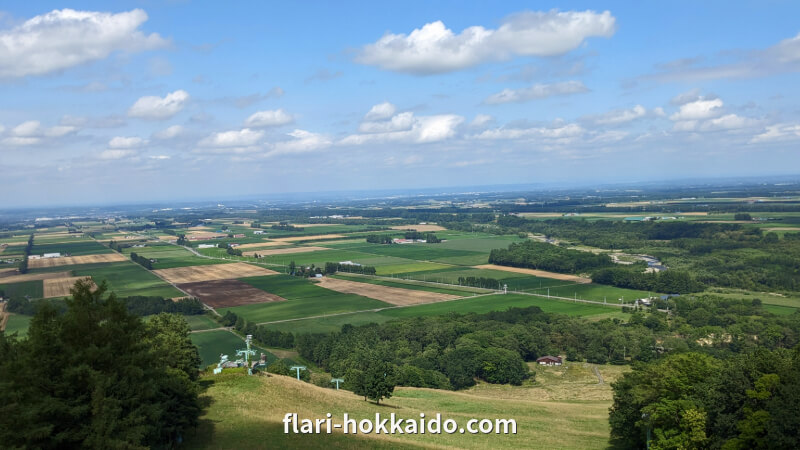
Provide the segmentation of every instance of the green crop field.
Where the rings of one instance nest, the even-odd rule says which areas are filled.
[[[198,330],[205,330],[217,328],[221,327],[221,325],[208,316],[204,314],[200,315],[193,315],[183,316],[193,331]]]
[[[213,364],[218,363],[220,359],[220,354],[226,354],[232,361],[238,359],[235,351],[246,348],[244,341],[241,337],[230,332],[221,330],[219,331],[213,331],[194,333],[190,334],[192,342],[198,347],[203,367]],[[250,359],[258,359],[261,353],[267,354],[267,364],[271,363],[277,358],[267,351],[258,347],[253,347],[257,354]]]
[[[512,307],[523,307],[537,306],[546,312],[577,316],[605,318],[617,317],[622,318],[628,317],[618,308],[614,307],[551,299],[521,294],[493,294],[435,303],[407,307],[386,309],[376,312],[363,312],[329,317],[305,319],[287,322],[268,324],[268,328],[281,331],[302,332],[324,332],[337,331],[345,324],[359,325],[372,322],[381,323],[397,318],[442,315],[453,313],[484,313],[492,311],[502,311]]]
[[[645,298],[649,296],[658,294],[654,292],[641,291],[596,284],[572,284],[567,286],[553,287],[549,289],[549,295],[554,296],[565,297],[599,301],[605,300],[610,303],[620,303],[620,299],[623,299],[625,303],[630,303],[635,300],[641,298]],[[547,289],[529,289],[530,292],[541,294],[547,294]]]
[[[156,245],[139,248],[126,248],[123,252],[126,256],[133,252],[145,257],[158,260],[153,265],[153,270],[200,265],[216,264],[225,263],[224,261],[199,257],[181,247],[167,244],[165,245]]]
[[[140,265],[130,262],[121,262],[108,264],[85,269],[78,265],[73,272],[74,276],[91,276],[97,284],[104,280],[108,282],[109,291],[114,292],[121,297],[137,295],[144,296],[161,296],[167,298],[185,296],[180,291],[156,276]]]
[[[74,256],[109,253],[112,252],[110,249],[94,241],[69,242],[63,243],[41,244],[37,242],[37,239],[34,239],[34,245],[32,249],[31,254],[37,255],[38,254],[60,252],[62,255],[67,254]]]
[[[245,278],[241,280],[259,289],[281,296],[288,300],[283,302],[265,303],[218,309],[218,313],[223,314],[229,310],[255,323],[298,318],[320,315],[379,308],[389,306],[387,303],[354,294],[344,294],[318,286],[305,279],[281,275]]]
[[[11,314],[6,325],[5,330],[5,334],[9,335],[13,333],[17,333],[19,337],[23,337],[27,335],[27,331],[29,327],[32,316],[28,316],[15,314]]]
[[[14,297],[22,297],[27,296],[31,298],[43,298],[43,282],[40,280],[33,280],[31,281],[26,281],[17,283],[5,284],[0,284],[0,292],[4,292],[5,296]]]
[[[356,275],[340,272],[332,277],[372,284],[415,290],[419,290],[453,295],[466,296],[475,293],[483,293],[488,292],[484,289],[455,286],[454,287],[440,286],[412,280],[389,280]]]
[[[256,449],[277,448],[332,449],[375,448],[505,448],[514,449],[530,447],[572,449],[608,448],[609,444],[608,408],[611,404],[611,388],[606,384],[599,387],[595,381],[575,382],[570,376],[562,383],[575,393],[590,391],[595,398],[589,400],[553,399],[545,389],[557,390],[560,377],[547,384],[526,382],[523,386],[494,386],[486,392],[478,389],[459,392],[400,387],[396,389],[393,396],[378,406],[347,391],[323,388],[282,376],[252,377],[233,372],[206,376],[208,407],[195,434],[187,437],[186,445],[191,448],[252,448]],[[337,430],[333,434],[305,435],[285,434],[281,420],[288,411],[286,405],[295,405],[291,411],[299,413],[299,419],[323,418],[330,412],[335,423],[341,423],[344,412],[357,420],[395,413],[399,418],[419,420],[421,412],[430,419],[440,412],[442,420],[455,419],[462,428],[470,418],[513,419],[517,422],[517,434],[464,434],[458,433],[388,435],[384,434],[344,434]]]

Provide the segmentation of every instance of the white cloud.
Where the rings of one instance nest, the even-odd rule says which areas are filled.
[[[411,129],[415,121],[415,119],[412,112],[405,112],[393,116],[390,120],[376,121],[370,121],[362,122],[359,127],[359,132],[364,133],[386,133],[396,131],[402,131]]]
[[[388,102],[382,102],[384,103],[377,104],[372,107],[368,113],[364,116],[364,120],[368,121],[385,120],[395,115],[396,109],[395,105]]]
[[[616,30],[615,19],[610,12],[597,13],[593,11],[572,11],[562,12],[552,10],[547,12],[522,12],[507,17],[497,29],[488,29],[481,26],[471,26],[457,35],[440,21],[426,24],[408,34],[387,34],[374,43],[364,46],[355,59],[359,63],[376,66],[386,70],[418,74],[444,73],[466,68],[490,61],[506,60],[514,56],[550,56],[564,54],[578,47],[589,37],[611,37]]]
[[[163,98],[156,96],[147,96],[139,98],[128,111],[128,116],[147,119],[158,120],[170,118],[182,110],[189,98],[189,94],[183,90],[178,90],[168,94]]]
[[[36,16],[9,30],[0,32],[0,77],[19,77],[31,75],[40,75],[76,66],[81,64],[106,58],[114,51],[136,52],[164,47],[169,43],[156,33],[147,35],[138,29],[148,18],[146,13],[139,9],[115,14],[109,13],[63,9]]]
[[[21,123],[12,129],[12,133],[16,136],[24,137],[28,137],[37,136],[41,134],[41,123],[38,121],[32,120]]]
[[[136,153],[134,150],[120,149],[109,149],[100,153],[99,156],[100,159],[109,160],[115,160],[124,158],[132,156]]]
[[[723,104],[722,100],[717,98],[711,99],[701,98],[681,105],[679,111],[670,116],[670,119],[674,121],[685,121],[706,119],[720,115]]]
[[[767,126],[765,131],[753,137],[750,141],[750,143],[764,143],[800,139],[800,124],[787,124],[783,123]]]
[[[294,122],[294,117],[290,114],[286,113],[282,108],[277,110],[258,111],[247,118],[245,122],[245,126],[255,128],[285,125]]]
[[[153,137],[157,139],[164,140],[172,139],[179,136],[184,133],[184,128],[180,125],[173,125],[165,129],[157,132],[153,134]]]
[[[15,137],[8,137],[3,139],[3,144],[10,146],[26,146],[33,145],[37,144],[41,142],[41,138],[35,137],[19,137],[13,136]]]
[[[112,149],[128,149],[141,147],[147,144],[147,141],[139,137],[119,137],[119,136],[111,139],[108,144],[108,147]]]
[[[586,130],[574,123],[565,124],[561,123],[557,123],[550,127],[512,128],[502,127],[485,131],[475,136],[476,139],[487,140],[511,140],[531,138],[556,139],[565,139],[578,137],[585,134]]]
[[[255,131],[248,128],[242,128],[244,129],[215,133],[200,141],[199,145],[206,147],[226,148],[231,147],[247,147],[255,145],[264,135],[264,131]]]
[[[323,135],[303,130],[297,129],[287,134],[293,139],[274,143],[271,147],[271,150],[267,152],[266,156],[274,156],[282,154],[288,154],[305,153],[314,151],[329,147],[332,143],[330,139]]]
[[[478,128],[487,125],[495,120],[493,116],[485,114],[477,114],[474,119],[470,122],[469,126],[474,128]]]
[[[159,160],[166,160],[171,158],[170,156],[166,155],[152,155],[154,156],[149,156],[150,159]]]
[[[707,130],[734,130],[752,127],[757,125],[761,122],[755,119],[739,116],[735,114],[728,114],[720,117],[707,120],[700,126],[700,130],[706,131]]]
[[[437,115],[416,117],[410,112],[403,112],[383,121],[371,121],[363,122],[359,128],[360,134],[355,134],[346,137],[337,142],[341,145],[359,145],[369,143],[393,142],[424,143],[436,142],[448,139],[455,135],[457,127],[464,121],[463,117],[456,115]],[[376,117],[369,114],[365,117]]]
[[[55,126],[45,130],[44,135],[47,137],[61,137],[76,131],[78,127],[71,126],[61,125],[59,126]]]
[[[589,117],[590,121],[597,125],[618,125],[630,122],[643,117],[647,115],[647,111],[642,105],[637,105],[630,109],[614,110],[597,116]],[[663,115],[663,110],[660,110],[660,114],[658,111],[654,112],[656,115]]]
[[[536,84],[526,88],[516,89],[506,89],[490,96],[483,102],[487,104],[501,104],[515,102],[522,102],[545,98],[553,96],[568,95],[586,92],[589,90],[582,82],[576,81],[569,81],[551,84]]]
[[[20,145],[29,145],[37,143],[44,137],[50,138],[55,137],[62,137],[73,132],[77,131],[78,127],[61,125],[48,128],[43,127],[39,121],[31,120],[22,123],[13,128],[10,132],[15,136],[21,138],[38,138],[36,139],[22,139],[15,141]],[[26,144],[19,144],[24,142]]]

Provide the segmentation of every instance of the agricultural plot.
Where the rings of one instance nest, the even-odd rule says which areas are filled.
[[[6,296],[15,297],[43,298],[43,285],[41,280],[32,280],[6,284],[4,280],[0,279],[0,291],[4,292]]]
[[[240,245],[236,248],[241,250],[248,249],[255,249],[275,247],[284,247],[289,245],[285,243],[278,241],[263,241],[265,242],[260,242],[244,244]]]
[[[182,267],[169,269],[153,270],[156,274],[170,282],[177,284],[216,280],[232,279],[239,278],[268,275],[273,275],[277,273],[273,271],[245,263],[233,263],[229,264],[220,264]]]
[[[340,234],[328,234],[310,235],[288,237],[284,237],[274,238],[275,240],[285,242],[294,242],[309,241],[326,240],[344,238],[347,236]]]
[[[181,284],[178,286],[183,290],[187,292],[213,308],[232,307],[244,305],[271,302],[284,301],[285,299],[279,296],[263,291],[241,281],[233,279],[226,280],[218,280]]]
[[[179,267],[192,266],[211,264],[220,264],[225,262],[216,260],[203,258],[198,257],[188,250],[179,246],[155,244],[140,248],[127,248],[122,251],[128,256],[133,252],[156,261],[153,264],[153,269],[167,269]]]
[[[243,256],[253,256],[256,254],[264,256],[281,255],[321,251],[331,249],[324,247],[308,246],[294,247],[262,250],[256,250],[243,252]]]
[[[558,286],[575,283],[548,278],[538,277],[510,272],[486,269],[465,268],[457,267],[451,267],[446,269],[440,270],[404,273],[398,275],[400,278],[451,284],[458,284],[458,279],[462,277],[489,278],[495,279],[507,285],[509,290],[524,290],[536,288],[545,288],[551,286]]]
[[[194,331],[212,329],[221,327],[219,324],[205,314],[197,315],[183,316],[192,330]]]
[[[549,278],[563,281],[579,283],[591,283],[591,279],[584,277],[540,270],[503,266],[492,264],[479,265],[474,267],[478,269],[484,269],[497,270],[531,275],[543,278]]]
[[[654,292],[641,291],[597,284],[572,284],[570,285],[551,287],[548,292],[552,296],[598,301],[605,301],[618,304],[622,301],[628,304],[639,298],[645,298],[651,295],[658,294]],[[543,295],[548,293],[547,289],[529,289],[526,291]]]
[[[29,281],[49,279],[58,278],[62,278],[71,276],[71,272],[67,271],[55,272],[33,273],[19,274],[16,269],[11,269],[11,270],[0,273],[0,283],[5,284],[19,283]]]
[[[217,311],[223,315],[228,309],[248,320],[257,323],[306,317],[325,314],[331,314],[386,307],[391,305],[381,301],[353,294],[346,294],[329,290],[312,283],[306,279],[282,275],[247,278],[240,279],[254,287],[286,299],[287,301],[240,306],[232,308],[224,308]]]
[[[32,317],[23,315],[13,314],[9,314],[5,327],[5,333],[7,336],[14,333],[17,333],[18,337],[25,337],[29,328]]]
[[[70,290],[75,284],[79,280],[87,279],[89,277],[67,277],[63,278],[52,278],[43,280],[43,298],[61,297],[70,296]]]
[[[202,362],[202,368],[212,364],[218,363],[220,359],[220,354],[224,354],[228,355],[230,360],[237,360],[236,351],[242,349],[246,348],[243,339],[229,331],[219,331],[197,332],[190,335],[192,341],[198,348]],[[256,355],[252,358],[257,360],[260,356],[259,354],[263,353],[267,355],[267,364],[269,364],[277,359],[274,355],[263,349],[255,347]]]
[[[46,253],[53,253],[57,252],[63,255],[68,254],[74,257],[85,255],[91,255],[109,253],[113,252],[110,249],[94,241],[67,242],[53,243],[43,243],[38,237],[34,239],[34,243],[31,254],[36,255],[40,255]]]
[[[93,264],[96,263],[108,263],[126,261],[126,259],[123,255],[116,253],[105,253],[101,254],[93,254],[80,256],[76,256],[53,258],[46,258],[29,260],[28,265],[31,269],[58,267],[68,265]]]
[[[377,278],[340,272],[332,276],[335,278],[385,286],[396,287],[406,289],[420,290],[461,296],[471,295],[475,293],[487,293],[491,290],[464,286],[444,286],[413,280],[395,279]]]
[[[90,276],[98,284],[106,281],[110,291],[121,297],[134,296],[160,296],[166,298],[182,297],[184,294],[149,271],[141,266],[126,260],[126,261],[118,263],[77,268],[73,270],[73,275],[79,277]]]
[[[393,226],[389,228],[396,230],[414,230],[420,232],[433,232],[446,230],[446,228],[437,225],[429,224],[423,225],[409,225]]]
[[[348,280],[323,277],[317,285],[339,292],[349,294],[355,294],[371,298],[395,305],[402,306],[445,301],[461,298],[461,295],[456,295],[417,290],[366,283],[362,283]]]

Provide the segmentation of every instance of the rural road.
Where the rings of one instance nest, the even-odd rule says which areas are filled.
[[[598,384],[602,385],[604,384],[604,380],[597,366],[593,364],[592,368],[594,373],[598,379]]]

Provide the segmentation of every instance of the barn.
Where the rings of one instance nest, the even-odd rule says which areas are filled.
[[[552,356],[548,355],[539,358],[535,361],[539,364],[542,365],[559,366],[562,365],[562,358],[557,356]]]

